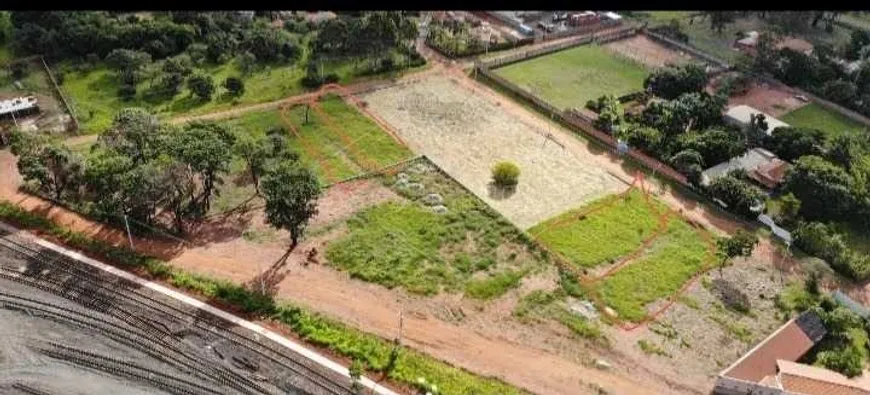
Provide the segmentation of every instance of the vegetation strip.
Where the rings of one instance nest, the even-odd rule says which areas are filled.
[[[431,390],[430,383],[436,385],[439,392],[447,394],[520,394],[525,392],[496,379],[480,377],[406,347],[399,347],[397,354],[391,342],[363,332],[294,305],[276,302],[272,297],[256,293],[236,284],[183,271],[155,258],[142,255],[123,247],[116,247],[102,241],[90,239],[85,234],[69,230],[42,216],[25,211],[13,203],[0,200],[0,218],[26,229],[50,236],[73,248],[79,249],[125,268],[140,270],[157,279],[164,280],[175,286],[215,300],[238,309],[255,318],[275,320],[284,324],[302,339],[318,346],[326,348],[340,356],[364,362],[367,370],[383,374],[399,383],[422,390]]]

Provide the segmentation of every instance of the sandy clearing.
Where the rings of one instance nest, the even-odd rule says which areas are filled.
[[[670,63],[675,64],[682,64],[690,62],[695,58],[683,52],[670,49],[644,35],[636,35],[629,38],[610,42],[604,45],[605,48],[626,57],[650,67],[657,68],[663,67]]]
[[[546,219],[599,197],[623,189],[624,184],[601,168],[590,158],[582,157],[545,137],[549,131],[533,126],[496,105],[484,99],[447,77],[434,76],[416,83],[384,89],[364,96],[371,110],[393,126],[401,136],[416,152],[424,154],[475,194],[522,229],[526,229]],[[501,160],[515,161],[521,169],[520,183],[514,193],[499,193],[490,186],[492,165]]]

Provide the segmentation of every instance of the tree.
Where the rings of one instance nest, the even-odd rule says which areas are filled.
[[[691,132],[679,137],[679,145],[684,149],[692,150],[697,152],[703,157],[703,163],[710,166],[727,161],[745,151],[747,146],[745,137],[739,133],[721,129],[713,129],[696,132]]]
[[[492,169],[492,175],[494,184],[500,187],[505,187],[509,188],[517,186],[518,178],[520,174],[520,170],[518,166],[512,162],[502,161],[494,165]]]
[[[703,166],[704,160],[701,154],[697,151],[691,149],[687,149],[679,152],[670,158],[670,163],[679,171],[685,173],[686,170],[694,166]]]
[[[17,168],[25,181],[36,181],[41,192],[51,195],[56,200],[60,201],[65,192],[78,187],[83,171],[81,159],[66,146],[61,144],[49,144],[33,149],[26,150],[18,159]]]
[[[646,78],[644,82],[644,89],[660,97],[670,100],[674,99],[685,93],[696,92],[702,92],[707,84],[708,78],[705,68],[701,65],[692,63],[681,66],[670,66],[657,70]]]
[[[158,86],[161,92],[168,95],[173,96],[173,97],[179,93],[182,86],[184,82],[184,77],[182,73],[173,72],[164,75],[159,81]]]
[[[743,180],[729,174],[724,176],[719,177],[712,181],[707,188],[710,194],[723,202],[732,210],[737,213],[746,217],[753,217],[754,213],[753,208],[758,204],[763,202],[765,195],[759,188],[754,186]]]
[[[846,48],[845,55],[848,60],[855,60],[860,58],[860,52],[865,46],[870,45],[870,32],[863,29],[856,29],[852,31],[849,44]]]
[[[801,201],[791,193],[789,193],[784,195],[779,199],[780,207],[777,220],[783,223],[790,224],[797,220],[800,211]]]
[[[851,192],[854,182],[853,177],[843,169],[827,161],[820,157],[811,155],[802,157],[794,162],[794,166],[787,173],[784,185],[784,191],[792,193],[801,201],[801,214],[808,218],[845,219],[854,205],[854,198]]]
[[[245,160],[248,170],[257,193],[260,194],[259,181],[261,175],[265,169],[268,160],[272,153],[268,137],[256,137],[249,133],[238,133],[236,139],[234,147],[234,152]]]
[[[193,60],[189,54],[179,54],[181,55],[166,59],[163,64],[163,71],[170,74],[176,73],[184,77],[190,76],[193,72]]]
[[[617,130],[618,126],[622,123],[624,116],[624,110],[622,105],[614,95],[606,95],[598,98],[597,108],[599,113],[597,118],[592,124],[597,128],[612,133]]]
[[[215,86],[212,77],[208,75],[194,75],[188,79],[187,83],[188,85],[188,89],[202,100],[210,100],[215,90]]]
[[[216,186],[223,184],[222,175],[228,171],[232,156],[232,150],[235,140],[234,134],[224,126],[213,123],[193,122],[181,129],[168,134],[166,149],[170,152],[172,157],[190,167],[191,171],[198,174],[198,178],[202,185],[201,192],[195,201],[196,209],[193,216],[199,217],[209,211],[211,198],[216,192]]]
[[[826,81],[822,87],[822,93],[826,98],[839,104],[848,106],[852,104],[858,95],[858,88],[854,83],[839,79],[837,80]]]
[[[721,277],[723,268],[730,263],[731,260],[738,257],[747,257],[751,256],[754,249],[758,242],[758,237],[754,233],[748,232],[740,228],[732,237],[721,238],[716,241],[717,247],[717,255],[720,259],[719,270]]]
[[[815,155],[820,156],[824,153],[825,149],[826,138],[824,132],[816,129],[792,127],[778,127],[772,131],[771,136],[765,139],[765,146],[784,160],[788,161],[792,161],[807,155]]]
[[[245,87],[244,83],[240,78],[236,77],[227,77],[224,82],[223,87],[233,96],[237,97],[243,95],[245,91]]]
[[[710,28],[720,34],[721,34],[728,24],[734,23],[735,19],[738,13],[734,11],[708,11],[706,13],[710,21]]]
[[[239,68],[243,75],[250,75],[256,66],[257,64],[257,59],[255,55],[249,51],[245,51],[245,52],[238,56],[238,62]]]
[[[262,184],[262,190],[265,203],[266,221],[276,228],[289,231],[291,238],[291,249],[295,248],[307,225],[310,218],[317,214],[317,200],[320,195],[320,186],[315,176],[309,169],[302,167],[296,162],[287,161],[281,163],[265,175]]]
[[[13,62],[8,67],[13,78],[17,80],[23,79],[26,75],[28,71],[27,63],[23,62]]]
[[[827,154],[828,159],[846,169],[850,169],[864,157],[870,156],[870,137],[865,134],[859,134],[845,133],[835,137],[831,144]]]
[[[135,164],[141,164],[154,157],[158,154],[162,130],[159,120],[153,115],[141,108],[124,108],[116,115],[111,126],[98,136],[98,144],[118,152],[131,158]]]
[[[661,147],[664,140],[664,136],[660,131],[653,127],[644,126],[639,124],[629,124],[618,132],[617,137],[626,142],[629,146],[639,148],[646,152],[650,153],[657,156],[662,156],[663,154]]]
[[[125,49],[116,49],[109,53],[105,60],[107,64],[121,75],[123,81],[129,83],[133,83],[137,82],[139,74],[147,65],[151,63],[151,55],[144,52]]]

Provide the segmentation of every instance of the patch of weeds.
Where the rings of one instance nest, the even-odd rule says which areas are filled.
[[[655,344],[642,339],[637,341],[638,345],[643,352],[650,355],[657,355],[669,358],[671,358],[671,355],[664,351],[662,348]]]
[[[700,310],[700,304],[697,299],[687,295],[683,295],[678,298],[679,302],[690,308],[694,310]]]
[[[261,230],[255,229],[246,229],[242,234],[243,239],[249,242],[260,244],[261,243],[271,242],[277,240],[277,232],[273,229],[265,229]]]
[[[467,283],[465,289],[465,295],[472,298],[482,300],[489,300],[500,296],[519,285],[526,271],[506,271],[482,280],[472,280]]]
[[[668,323],[660,321],[656,321],[654,324],[649,327],[650,331],[654,333],[658,334],[668,339],[675,339],[678,337],[678,333],[674,327]]]
[[[539,314],[551,305],[558,300],[558,295],[552,292],[548,292],[543,290],[535,290],[522,297],[513,311],[511,315],[527,323],[533,314]]]
[[[594,340],[600,344],[605,345],[609,345],[609,340],[604,335],[599,325],[584,318],[576,315],[564,309],[558,317],[559,321],[577,335],[583,338]]]
[[[753,336],[752,331],[741,324],[727,319],[727,318],[717,315],[708,315],[708,318],[720,325],[725,331],[744,343],[749,344],[752,342]]]

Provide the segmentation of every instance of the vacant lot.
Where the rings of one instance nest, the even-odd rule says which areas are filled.
[[[326,254],[330,264],[347,271],[354,277],[384,285],[390,288],[400,286],[415,293],[432,295],[442,290],[455,292],[464,291],[467,296],[479,299],[488,299],[496,297],[519,284],[523,276],[535,267],[540,267],[538,258],[532,255],[522,241],[519,231],[482,202],[423,160],[418,160],[415,164],[404,167],[395,175],[383,175],[380,180],[406,199],[382,204],[360,211],[347,222],[348,233],[329,244]]]
[[[61,133],[67,130],[70,120],[62,104],[55,97],[50,80],[39,59],[26,62],[26,71],[22,79],[15,79],[8,67],[0,67],[0,101],[25,96],[33,95],[37,97],[37,101],[40,108],[40,114],[22,119],[18,118],[19,126],[24,130],[41,130],[56,133]],[[0,123],[0,128],[11,126],[12,122],[8,121],[8,126]]]
[[[659,224],[659,214],[667,209],[656,202],[652,204],[647,203],[641,192],[633,189],[624,195],[613,195],[605,197],[579,209],[573,210],[539,224],[529,230],[532,235],[550,248],[581,268],[587,268],[609,263],[640,248],[642,241],[653,234]]]
[[[867,130],[869,127],[836,112],[814,103],[812,103],[783,115],[781,120],[793,126],[813,128],[824,131],[828,136],[832,138],[839,135],[853,133]]]
[[[583,45],[510,65],[495,70],[496,73],[539,96],[559,108],[583,107],[587,101],[608,94],[620,96],[642,89],[643,81],[650,71],[639,63],[617,55],[598,45]]]
[[[728,102],[728,106],[745,105],[752,107],[778,119],[789,122],[779,118],[787,113],[807,104],[794,97],[798,93],[787,86],[773,85],[759,82],[754,84],[745,94],[731,96]]]
[[[645,196],[638,189],[630,189],[627,194],[609,196],[588,206],[553,219],[533,228],[532,235],[579,267],[588,268],[611,263],[622,257],[620,264],[610,266],[611,272],[583,286],[597,299],[617,312],[621,320],[639,321],[648,315],[655,303],[673,295],[695,274],[712,263],[712,246],[705,231],[692,226],[676,213],[670,211],[652,196]]]
[[[391,125],[416,152],[426,155],[463,185],[522,229],[528,228],[541,221],[621,188],[621,182],[598,167],[593,158],[579,156],[544,137],[547,131],[530,126],[512,114],[443,76],[434,76],[419,82],[377,91],[364,97],[370,109]],[[491,167],[500,160],[514,161],[521,170],[519,184],[514,191],[502,191],[491,186]]]
[[[761,31],[769,29],[770,25],[767,21],[753,16],[736,19],[735,23],[726,25],[721,33],[712,30],[709,18],[697,16],[681,20],[682,29],[689,37],[689,45],[699,49],[706,53],[717,57],[731,64],[741,57],[742,53],[732,47],[738,32],[755,31]],[[835,25],[833,33],[827,33],[824,29],[824,24],[820,23],[818,29],[807,26],[801,31],[793,35],[807,40],[815,45],[828,44],[836,47],[849,41],[850,30]],[[693,19],[692,24],[688,22]]]
[[[609,42],[604,45],[605,48],[614,52],[621,56],[626,57],[634,61],[653,68],[658,68],[673,64],[679,65],[691,62],[695,59],[692,56],[681,51],[677,51],[669,48],[655,41],[644,35],[639,34],[625,39]]]

